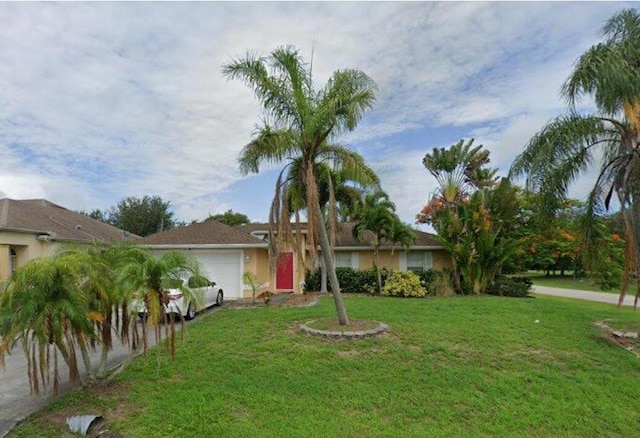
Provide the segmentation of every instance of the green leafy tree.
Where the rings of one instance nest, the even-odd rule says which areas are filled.
[[[230,209],[224,213],[211,215],[204,221],[211,220],[215,220],[230,226],[236,226],[251,223],[249,217],[244,214],[238,212],[234,212]]]
[[[108,209],[107,223],[124,230],[143,237],[159,232],[173,228],[177,225],[172,213],[169,209],[170,205],[170,201],[165,201],[159,196],[145,196],[141,198],[131,196],[123,199],[115,206]]]
[[[551,216],[566,197],[570,184],[586,172],[598,152],[603,156],[598,176],[588,198],[583,223],[588,267],[592,269],[600,263],[598,220],[610,207],[614,194],[619,204],[623,220],[626,249],[623,279],[619,303],[625,296],[632,273],[640,271],[640,67],[640,15],[636,9],[626,9],[616,14],[608,20],[602,29],[603,42],[593,46],[580,57],[562,89],[563,96],[569,103],[569,114],[557,118],[547,125],[528,142],[524,152],[514,161],[510,173],[514,176],[526,175],[527,187],[539,191],[547,208],[547,215]],[[594,114],[579,114],[574,106],[584,95],[594,99],[598,112]]]
[[[476,294],[485,293],[488,287],[507,260],[515,252],[518,242],[510,236],[518,210],[516,191],[505,178],[497,184],[495,176],[496,170],[485,168],[489,161],[489,152],[480,145],[473,147],[473,139],[466,143],[462,140],[448,149],[438,148],[425,155],[423,163],[439,184],[437,191],[418,216],[418,221],[432,224],[438,233],[437,240],[451,253],[454,272],[454,286],[458,292],[471,291]]]
[[[343,147],[333,144],[332,140],[340,134],[354,129],[367,109],[375,102],[375,83],[363,72],[356,70],[341,70],[335,71],[323,89],[315,90],[310,69],[304,62],[296,49],[289,47],[275,49],[267,58],[249,54],[245,57],[233,61],[222,67],[226,78],[242,80],[251,87],[262,106],[266,116],[263,124],[257,127],[253,140],[242,150],[240,157],[240,170],[242,174],[258,173],[262,164],[277,164],[301,158],[300,174],[304,176],[308,217],[308,244],[313,256],[318,242],[328,272],[340,325],[347,325],[349,321],[343,302],[333,260],[333,253],[326,226],[323,221],[318,193],[318,182],[317,163],[328,162],[335,168],[348,167],[355,169],[364,161],[360,155]],[[270,222],[278,227],[278,239],[270,238],[272,260],[277,260],[279,245],[290,234],[290,211],[284,174],[280,173],[276,183],[276,190],[270,214]]]
[[[364,196],[364,201],[362,205],[355,215],[355,224],[353,230],[353,236],[359,241],[363,241],[368,233],[369,235],[374,252],[374,268],[377,278],[377,286],[378,294],[382,294],[382,280],[379,265],[379,250],[382,244],[386,243],[393,244],[399,243],[408,248],[415,240],[415,236],[409,227],[403,224],[395,212],[395,205],[384,191],[379,190]]]

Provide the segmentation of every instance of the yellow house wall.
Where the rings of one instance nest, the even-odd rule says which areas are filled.
[[[433,269],[437,270],[452,269],[452,260],[450,255],[447,251],[443,250],[439,250],[437,251],[432,251],[433,255]]]
[[[400,251],[397,250],[393,252],[381,250],[379,253],[379,267],[391,270],[398,270],[400,266]],[[373,267],[374,263],[374,255],[373,250],[369,251],[358,251],[359,257],[359,270],[365,270]]]
[[[268,250],[262,248],[244,249],[244,272],[250,272],[257,276],[257,285],[260,286],[256,292],[256,296],[272,288],[273,284],[269,267]],[[243,298],[253,298],[253,290],[246,283],[243,288]]]
[[[61,247],[59,242],[42,241],[38,240],[34,234],[10,232],[9,231],[0,232],[0,281],[6,281],[10,276],[10,247],[16,251],[16,268],[24,266],[29,260],[51,256]]]
[[[400,257],[404,250],[397,250],[393,251],[387,250],[381,250],[379,253],[379,264],[380,268],[385,268],[391,270],[396,270],[400,269]],[[444,250],[433,250],[429,251],[425,251],[432,253],[433,261],[433,269],[436,270],[450,269],[452,267],[451,256]],[[374,256],[373,250],[358,251],[358,265],[360,270],[372,269]]]

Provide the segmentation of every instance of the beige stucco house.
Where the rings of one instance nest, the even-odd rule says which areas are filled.
[[[28,261],[35,258],[49,256],[55,253],[62,244],[69,243],[115,242],[125,240],[131,240],[138,237],[117,228],[42,199],[16,200],[4,198],[0,200],[0,282],[6,281],[14,270],[22,266]]]
[[[242,280],[242,273],[248,271],[256,274],[261,291],[281,292],[290,291],[301,293],[306,271],[317,266],[317,261],[309,258],[306,240],[306,224],[301,224],[299,231],[294,225],[293,230],[300,235],[299,246],[292,245],[289,250],[281,252],[279,261],[273,268],[269,262],[269,224],[256,223],[233,227],[214,221],[206,221],[152,235],[137,241],[158,255],[170,250],[177,250],[191,254],[200,261],[205,275],[219,284],[225,292],[225,299],[236,299],[250,297],[253,291]],[[392,270],[422,270],[433,269],[440,270],[451,267],[451,258],[431,234],[415,230],[416,241],[409,251],[383,244],[380,250],[380,266]],[[366,235],[361,243],[352,237],[353,223],[340,223],[337,230],[334,250],[336,266],[367,270],[373,266],[373,254],[370,237]]]

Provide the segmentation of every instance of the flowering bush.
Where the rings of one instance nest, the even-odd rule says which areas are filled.
[[[409,297],[424,297],[426,294],[426,290],[422,285],[419,276],[413,272],[409,271],[393,271],[386,281],[381,294],[388,296]]]

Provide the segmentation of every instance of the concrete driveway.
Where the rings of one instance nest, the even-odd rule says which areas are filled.
[[[0,369],[0,438],[4,437],[15,425],[29,415],[45,406],[53,399],[52,386],[48,386],[46,395],[42,394],[38,396],[30,395],[29,383],[27,373],[27,362],[21,347],[17,345],[10,356],[5,357],[5,369]],[[108,368],[114,367],[129,360],[139,353],[132,353],[118,341],[114,341],[113,350],[109,353]],[[79,385],[71,385],[67,382],[68,369],[62,360],[60,360],[60,395]],[[219,307],[214,307],[203,312],[188,324],[197,323],[204,316],[215,311]],[[92,363],[96,372],[99,364],[100,351],[91,354]],[[155,345],[155,340],[152,331],[148,337],[150,345]],[[79,365],[82,376],[87,376],[81,361]]]
[[[585,300],[590,301],[612,304],[617,305],[619,296],[617,293],[594,292],[569,289],[546,287],[533,285],[534,294],[547,295]],[[623,305],[628,306],[633,306],[634,296],[628,294],[625,298]]]

